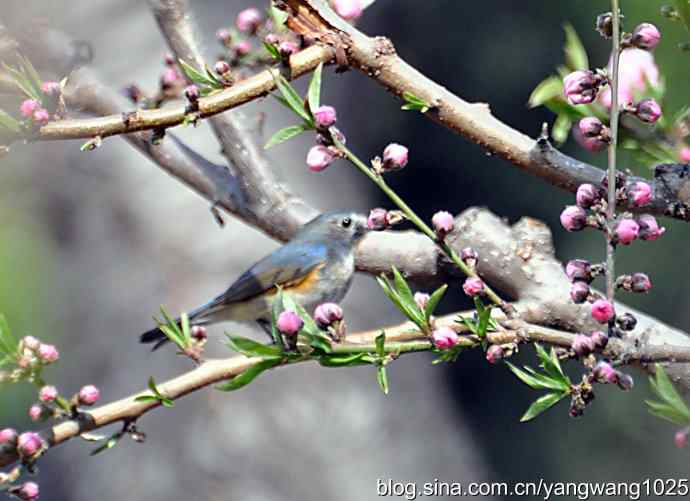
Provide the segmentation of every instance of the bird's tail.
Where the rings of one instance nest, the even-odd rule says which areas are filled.
[[[154,344],[152,351],[156,350],[169,342],[168,338],[158,326],[140,335],[140,342],[144,344]],[[215,305],[215,303],[211,302],[192,311],[188,315],[190,325],[204,325],[208,323],[210,319],[209,314],[212,312],[211,307]],[[177,326],[181,326],[181,321],[179,317],[174,320]]]

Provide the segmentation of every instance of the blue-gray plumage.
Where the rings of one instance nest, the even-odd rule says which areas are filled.
[[[354,273],[354,252],[356,245],[367,230],[367,221],[365,217],[352,211],[338,211],[323,214],[304,225],[290,241],[256,263],[236,280],[225,292],[206,304],[189,313],[190,325],[203,325],[227,321],[257,321],[263,326],[270,322],[272,303],[279,286],[310,312],[320,303],[341,301],[350,287]],[[141,335],[141,343],[156,343],[154,350],[168,339],[159,329],[155,328]]]

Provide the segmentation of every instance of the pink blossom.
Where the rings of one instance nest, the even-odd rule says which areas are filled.
[[[642,206],[646,205],[651,201],[652,195],[652,189],[650,185],[645,182],[640,181],[633,184],[629,189],[629,194],[632,199],[633,205],[638,206]]]
[[[313,113],[317,128],[318,127],[327,128],[335,124],[337,119],[336,111],[334,107],[325,105],[321,105]]]
[[[43,442],[40,436],[34,432],[24,432],[17,438],[17,448],[19,455],[26,458],[34,456],[43,446]]]
[[[32,119],[37,124],[43,125],[47,123],[50,119],[50,115],[48,111],[44,108],[40,108],[34,112]]]
[[[238,42],[233,46],[235,53],[238,57],[244,56],[249,53],[252,48],[250,40],[242,40]]]
[[[81,405],[89,406],[95,404],[99,400],[100,396],[100,391],[96,386],[92,385],[86,385],[81,388],[78,394],[78,400]]]
[[[363,11],[361,0],[334,0],[333,7],[337,14],[343,18],[349,21],[354,20],[358,18],[362,15]]]
[[[690,163],[690,147],[686,146],[683,146],[680,151],[679,154],[679,158],[682,162],[686,163]]]
[[[575,206],[567,206],[562,212],[560,216],[560,221],[563,227],[570,232],[583,230],[587,223],[587,214],[583,208]]]
[[[33,501],[39,498],[39,486],[35,482],[29,481],[23,483],[14,493],[17,497],[23,501]]]
[[[375,208],[370,211],[367,221],[367,225],[370,230],[377,231],[385,230],[388,226],[387,210],[382,208]]]
[[[281,313],[277,319],[276,326],[280,332],[286,335],[296,335],[302,328],[304,323],[297,313],[290,310],[286,310]]]
[[[454,220],[453,215],[446,211],[439,211],[434,214],[432,218],[432,224],[436,233],[440,237],[444,237],[452,231],[454,227]]]
[[[278,47],[279,52],[284,59],[299,51],[298,45],[291,41],[281,41]]]
[[[29,409],[28,413],[31,420],[35,422],[39,421],[43,418],[44,412],[44,411],[43,407],[39,404],[33,404]]]
[[[602,82],[602,78],[593,72],[588,70],[578,70],[567,75],[564,79],[563,84],[565,96],[571,104],[575,105],[592,103],[595,100],[600,86]]]
[[[613,304],[608,301],[603,299],[599,299],[593,303],[591,308],[592,316],[594,319],[601,323],[606,323],[610,321],[615,315],[615,310]]]
[[[619,79],[619,102],[622,104],[630,104],[641,97],[645,92],[648,85],[655,89],[659,84],[659,71],[651,52],[636,48],[628,48],[623,51],[620,56]],[[611,94],[610,87],[607,86],[600,94],[600,100],[602,104],[608,108],[611,106]],[[609,71],[611,71],[611,63],[609,63]]]
[[[485,286],[482,280],[476,277],[468,277],[465,281],[463,285],[463,290],[468,296],[472,297],[478,295],[484,291]]]
[[[47,385],[42,387],[39,391],[39,400],[42,402],[51,402],[55,400],[58,396],[58,392],[56,387],[51,385]]]
[[[334,159],[334,155],[329,148],[321,145],[317,145],[312,147],[309,151],[307,157],[306,162],[309,169],[314,172],[319,172],[324,170],[331,164]]]
[[[0,445],[2,444],[13,443],[17,441],[18,433],[14,428],[7,428],[0,430]]]
[[[629,245],[633,241],[638,238],[639,232],[639,225],[634,220],[630,219],[623,219],[617,224],[615,231],[615,235],[618,243],[625,245]]]
[[[416,292],[414,295],[414,300],[416,304],[420,309],[420,310],[424,311],[429,301],[430,297],[430,295],[426,293],[420,292]]]
[[[489,363],[494,364],[498,363],[500,360],[504,358],[505,354],[503,349],[500,345],[492,344],[487,350],[485,355],[486,359]]]
[[[407,165],[408,161],[408,148],[402,145],[395,143],[391,143],[384,149],[383,156],[383,167],[387,170],[396,170],[401,169]]]
[[[256,31],[256,30],[261,23],[263,19],[261,12],[256,8],[253,7],[242,10],[237,16],[236,21],[236,25],[239,30],[248,33]]]
[[[657,27],[650,23],[642,23],[635,28],[632,34],[632,43],[638,48],[650,51],[654,49],[658,44],[661,38],[661,34]]]
[[[674,442],[677,448],[683,448],[687,445],[688,439],[688,431],[689,430],[685,429],[684,430],[680,430],[675,433],[674,438]]]
[[[640,229],[639,236],[642,240],[649,241],[657,240],[659,238],[665,233],[666,229],[663,227],[659,227],[658,223],[655,217],[649,214],[645,214],[638,217],[637,220]]]
[[[42,361],[46,363],[51,363],[57,361],[59,358],[59,353],[54,345],[46,344],[41,344],[38,349],[38,354]]]
[[[20,106],[19,110],[22,116],[28,118],[32,117],[35,111],[41,107],[41,104],[37,100],[31,99],[27,99],[22,102]]]
[[[432,332],[433,341],[436,347],[440,349],[446,349],[450,348],[454,346],[458,343],[459,338],[456,332],[452,328],[444,326],[436,329]]]
[[[343,310],[338,304],[332,303],[324,303],[317,306],[314,312],[314,319],[321,327],[325,327],[329,326],[335,322],[343,319]]]

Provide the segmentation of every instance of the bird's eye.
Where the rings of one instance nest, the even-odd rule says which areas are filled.
[[[346,217],[342,219],[341,223],[342,227],[347,228],[351,225],[352,221],[351,218],[347,217]]]

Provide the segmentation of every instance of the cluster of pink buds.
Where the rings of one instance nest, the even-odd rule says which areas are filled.
[[[398,210],[389,210],[382,208],[375,208],[370,211],[367,221],[368,228],[373,231],[382,231],[402,222],[405,220],[405,216],[403,212]]]
[[[59,353],[56,347],[50,344],[44,343],[32,336],[26,336],[20,340],[16,363],[19,368],[17,375],[18,376],[27,371],[32,371],[40,369],[43,366],[51,364],[59,359]]]
[[[661,106],[653,99],[642,99],[635,103],[635,95],[645,91],[648,85],[655,87],[658,83],[658,70],[650,53],[659,43],[661,34],[653,24],[643,23],[636,27],[633,32],[622,37],[621,44],[624,49],[620,56],[618,91],[622,111],[637,117],[640,121],[650,124],[656,123],[662,115]],[[593,104],[599,97],[601,103],[609,109],[611,105],[611,94],[609,82],[612,63],[607,70],[578,70],[566,76],[563,82],[564,95],[571,105]],[[583,147],[592,152],[603,151],[611,141],[610,130],[596,116],[583,118],[573,130],[574,137]],[[597,31],[607,39],[612,36],[611,13],[605,13],[597,18]]]
[[[24,464],[32,464],[45,449],[46,445],[40,435],[34,432],[27,432],[20,434],[13,428],[0,429],[0,449],[14,449]],[[0,489],[4,490],[18,499],[25,501],[32,501],[38,499],[39,493],[39,486],[34,482],[29,481],[13,485],[12,484],[18,480],[21,474],[21,467],[14,467],[10,472],[0,472]]]

